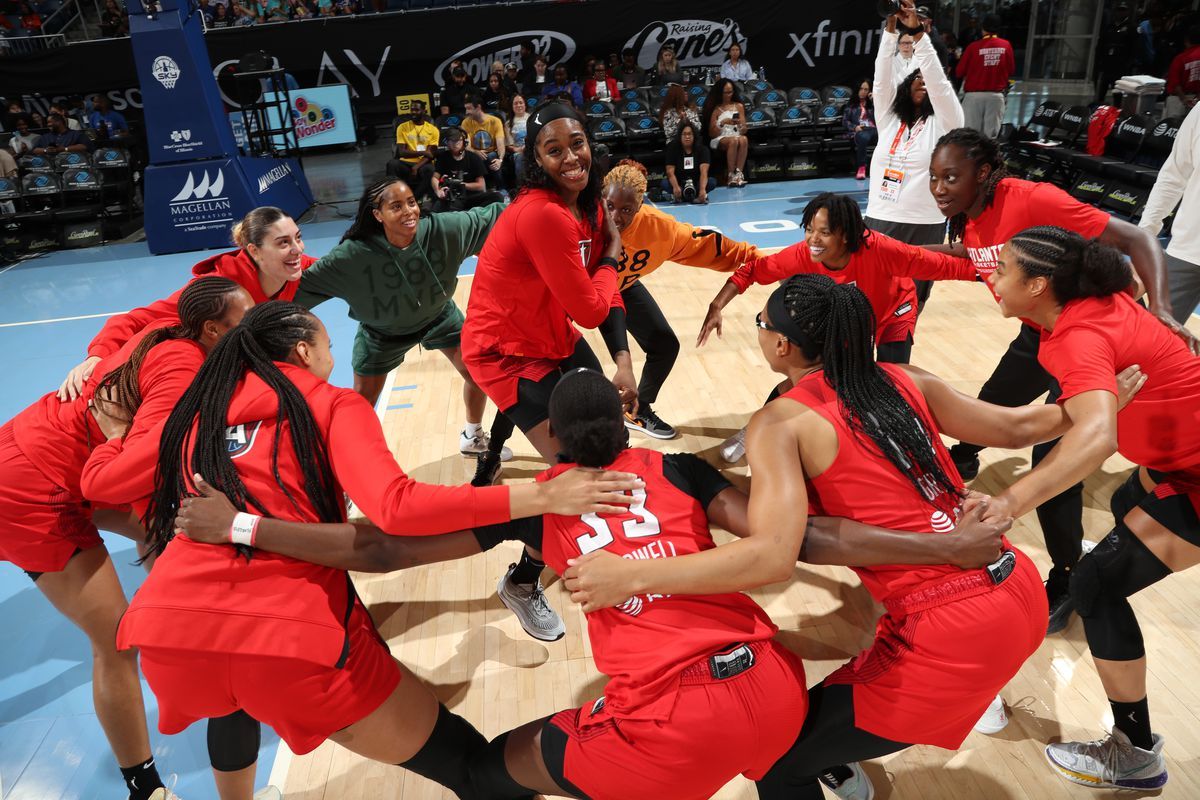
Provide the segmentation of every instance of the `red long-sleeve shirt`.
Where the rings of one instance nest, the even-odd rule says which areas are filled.
[[[175,322],[178,318],[178,304],[183,287],[168,297],[110,318],[88,346],[88,356],[103,358],[113,354],[135,334],[156,321]],[[267,296],[261,287],[256,266],[244,249],[215,255],[196,264],[193,268],[193,279],[208,276],[220,276],[232,279],[248,292],[256,304],[272,300],[294,300],[300,281],[288,281],[274,296]],[[302,255],[302,269],[306,269],[318,259]]]
[[[580,335],[571,322],[586,328],[597,328],[607,317],[611,307],[623,307],[614,268],[598,266],[604,246],[603,209],[595,227],[575,217],[554,192],[539,189],[525,191],[502,213],[479,256],[461,339],[464,358],[493,354],[558,363],[570,356]]]
[[[898,241],[874,231],[851,256],[848,264],[840,269],[831,269],[813,260],[806,242],[801,241],[775,254],[753,258],[733,273],[730,280],[742,294],[752,283],[770,284],[799,273],[825,274],[839,284],[855,284],[866,296],[876,314],[876,341],[880,344],[905,340],[916,329],[917,301],[913,279],[932,280],[976,280],[976,271],[970,260],[934,252]]]
[[[1008,87],[1008,82],[1015,69],[1015,62],[1013,48],[1010,42],[998,36],[992,35],[978,40],[967,46],[955,69],[956,76],[962,80],[964,92],[1004,92]]]

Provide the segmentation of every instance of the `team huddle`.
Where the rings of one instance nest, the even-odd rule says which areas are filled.
[[[1144,641],[1127,597],[1200,560],[1200,343],[1171,317],[1162,252],[1154,238],[1051,187],[1006,176],[995,141],[960,126],[937,132],[916,192],[941,215],[942,235],[921,243],[891,237],[847,195],[819,194],[803,211],[805,239],[772,255],[644,204],[647,170],[629,160],[600,176],[577,112],[551,103],[530,116],[522,185],[510,203],[424,216],[408,185],[392,177],[369,186],[341,243],[319,259],[306,254],[299,226],[277,208],[255,208],[232,229],[237,249],[197,263],[193,280],[169,298],[109,319],[61,386],[0,427],[0,558],[18,566],[92,642],[96,711],[134,800],[171,798],[152,759],[138,669],[157,698],[160,732],[171,735],[205,719],[214,778],[222,800],[251,798],[262,723],[302,754],[330,739],[362,756],[422,774],[462,798],[707,798],[741,774],[766,798],[873,797],[860,763],[921,744],[957,749],[1046,636],[1077,611],[1117,723],[1104,740],[1048,744],[1047,762],[1067,780],[1148,791],[1167,782],[1162,738],[1149,725]],[[601,698],[486,738],[392,655],[356,593],[350,572],[386,572],[480,554],[508,540],[525,546],[496,589],[531,637],[554,642],[566,628],[541,591],[544,568],[555,571],[585,613],[595,666],[609,679]],[[722,331],[724,308],[752,284],[778,284],[754,318],[762,358],[780,383],[721,455],[750,463],[753,484],[745,493],[698,456],[630,447],[630,433],[669,440],[677,434],[655,405],[680,351],[679,340],[642,279],[668,262],[728,274],[706,313],[697,344]],[[441,487],[412,480],[394,460],[373,407],[389,375],[415,346],[442,351],[464,380],[461,452],[478,458],[471,485]],[[871,646],[811,687],[800,659],[776,641],[777,625],[744,591],[793,578],[796,561],[850,567],[883,609]],[[909,363],[925,292],[916,281],[982,281],[1021,331],[977,399]],[[1113,530],[1084,555],[1081,482],[1117,451],[1139,467],[1112,497]],[[1035,449],[1034,467],[994,497],[968,491],[982,448]],[[352,347],[353,390],[333,386],[330,338],[314,307],[341,297],[359,326]],[[128,604],[97,529],[132,537],[149,575]],[[1054,567],[1047,579],[1004,535],[1017,517],[1037,509]],[[495,485],[517,427],[548,465],[535,481]],[[465,311],[453,302],[461,262],[479,256]],[[606,369],[579,329],[599,329],[613,367]],[[647,355],[635,377],[629,338]],[[717,547],[711,524],[737,537]],[[482,429],[488,400],[497,408],[490,431]]]

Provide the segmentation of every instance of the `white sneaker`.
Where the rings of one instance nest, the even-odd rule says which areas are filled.
[[[257,791],[253,796],[253,800],[283,800],[283,794],[279,789],[273,786],[268,786]]]
[[[745,443],[746,429],[743,428],[720,445],[720,453],[722,458],[729,463],[734,463],[745,457]]]
[[[1007,726],[1009,719],[1001,696],[997,695],[974,726],[974,730],[983,734],[994,734],[999,732]]]
[[[168,778],[165,785],[154,790],[150,796],[150,800],[182,800],[178,795],[174,793],[173,789],[177,782],[178,776],[172,773]]]
[[[857,761],[844,765],[851,770],[852,774],[849,778],[838,783],[829,774],[822,774],[819,778],[820,782],[836,796],[845,800],[873,800],[875,794],[873,784]]]
[[[490,440],[490,434],[481,429],[474,437],[468,435],[465,429],[460,433],[460,453],[465,456],[476,456],[487,451]],[[513,456],[513,451],[505,445],[501,450],[501,461],[509,461]]]
[[[543,641],[556,641],[565,635],[565,626],[561,618],[547,603],[540,579],[531,585],[517,584],[510,579],[517,564],[512,564],[497,586],[497,594],[504,605],[516,615],[522,627],[531,637]]]
[[[1104,739],[1090,742],[1067,742],[1048,744],[1045,749],[1046,758],[1057,773],[1069,781],[1096,788],[1109,787],[1139,790],[1152,790],[1164,786],[1168,777],[1162,752],[1164,741],[1162,736],[1154,733],[1152,750],[1146,750],[1133,746],[1124,732],[1114,728],[1110,735]]]

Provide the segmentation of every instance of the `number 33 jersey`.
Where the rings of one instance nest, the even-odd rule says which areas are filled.
[[[729,644],[769,639],[778,631],[763,610],[744,593],[708,595],[637,595],[618,607],[600,610],[586,615],[594,660],[598,669],[611,678],[605,690],[605,711],[618,718],[667,720],[671,715],[682,669]],[[601,549],[627,559],[672,558],[715,548],[709,529],[706,508],[717,495],[731,486],[714,468],[691,454],[666,454],[633,447],[622,452],[607,469],[633,473],[643,479],[645,488],[633,491],[634,501],[625,513],[567,517],[547,514],[543,519],[543,553],[547,564],[562,575],[569,559]],[[562,463],[539,475],[538,481],[548,480],[575,465]]]

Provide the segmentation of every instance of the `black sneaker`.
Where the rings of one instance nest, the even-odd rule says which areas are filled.
[[[470,484],[475,487],[491,486],[495,484],[501,470],[501,455],[486,451],[477,456],[477,466],[475,474]]]
[[[651,409],[647,407],[639,410],[637,416],[625,415],[625,426],[629,429],[643,433],[654,438],[666,440],[675,438],[677,432],[673,427],[664,421]]]
[[[1049,608],[1047,636],[1063,631],[1068,625],[1072,614],[1075,610],[1069,589],[1069,574],[1052,569],[1045,584]]]
[[[954,464],[964,483],[974,480],[978,475],[980,464],[978,453],[969,450],[965,452],[961,449],[962,445],[954,445],[949,451]]]

